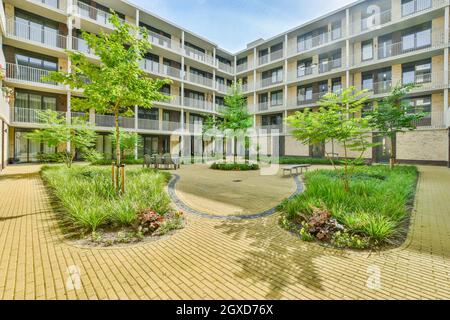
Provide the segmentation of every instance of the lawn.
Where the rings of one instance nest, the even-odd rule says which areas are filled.
[[[55,167],[44,167],[42,171],[42,177],[58,200],[63,209],[62,214],[64,220],[81,235],[88,234],[95,242],[102,242],[102,235],[113,232],[117,237],[108,237],[108,242],[134,242],[147,236],[164,234],[172,230],[181,228],[184,223],[180,213],[176,212],[171,208],[170,199],[164,188],[170,178],[170,174],[147,169],[127,168],[126,173],[126,193],[122,195],[117,195],[112,185],[110,168],[87,166],[75,166],[69,169],[63,166]]]
[[[279,208],[282,213],[280,223],[282,227],[299,235],[305,241],[317,241],[341,248],[378,248],[387,246],[398,245],[404,241],[407,231],[409,216],[415,192],[418,173],[416,167],[406,166],[399,166],[391,170],[386,166],[377,166],[367,167],[356,167],[350,179],[350,191],[346,192],[343,186],[342,177],[343,171],[327,170],[321,170],[309,172],[305,175],[306,191],[292,200],[286,200]]]

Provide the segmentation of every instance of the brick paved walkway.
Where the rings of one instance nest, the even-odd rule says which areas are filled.
[[[450,298],[450,170],[444,168],[422,167],[416,210],[407,242],[402,248],[382,253],[358,253],[326,249],[314,244],[304,243],[276,226],[276,216],[256,220],[237,222],[223,222],[189,215],[187,227],[173,236],[153,243],[122,249],[83,249],[74,247],[63,240],[45,189],[35,166],[9,168],[9,175],[0,177],[0,299],[200,299],[204,298],[221,299],[256,299],[273,298],[278,299],[341,298],[345,299],[380,298]],[[81,286],[77,291],[66,285],[69,266],[77,266],[81,273]],[[370,272],[381,271],[381,288],[369,289],[366,285]]]

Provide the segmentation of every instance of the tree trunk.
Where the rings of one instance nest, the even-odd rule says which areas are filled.
[[[116,174],[116,186],[115,184],[116,192],[118,193],[120,189],[120,171],[119,169],[121,165],[121,158],[120,137],[119,116],[118,110],[117,112],[116,110],[114,117],[115,115],[115,124],[116,144],[116,169],[117,167]]]
[[[391,141],[391,145],[390,162],[390,169],[394,169],[394,168],[396,164],[396,155],[397,151],[396,140],[396,133],[393,133],[390,137]]]
[[[234,139],[234,164],[238,163],[237,162],[237,136],[235,136]]]

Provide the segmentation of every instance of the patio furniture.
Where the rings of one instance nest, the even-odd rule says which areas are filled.
[[[155,156],[152,156],[154,161],[155,169],[158,169],[164,162],[163,157],[161,155],[157,154],[153,155]]]
[[[290,175],[292,175],[294,170],[297,175],[299,174],[298,169],[300,169],[300,174],[303,174],[303,168],[307,172],[311,166],[310,164],[299,164],[295,165],[282,166],[283,174],[284,175],[287,173],[285,172],[289,172]]]
[[[180,168],[179,159],[177,158],[172,157],[172,155],[170,154],[166,154],[163,156],[164,162],[166,169],[170,168],[170,166],[174,166],[172,167],[176,170]]]
[[[144,155],[144,160],[143,167],[150,168],[151,165],[155,163],[154,162],[152,158],[152,157],[147,154]]]

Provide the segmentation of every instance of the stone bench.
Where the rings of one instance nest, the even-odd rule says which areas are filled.
[[[288,171],[291,176],[293,172],[295,169],[295,171],[297,175],[299,174],[298,169],[300,169],[300,174],[303,174],[303,168],[307,172],[311,166],[310,164],[300,164],[296,165],[292,165],[284,166],[282,167],[283,173],[284,176],[286,173]]]

